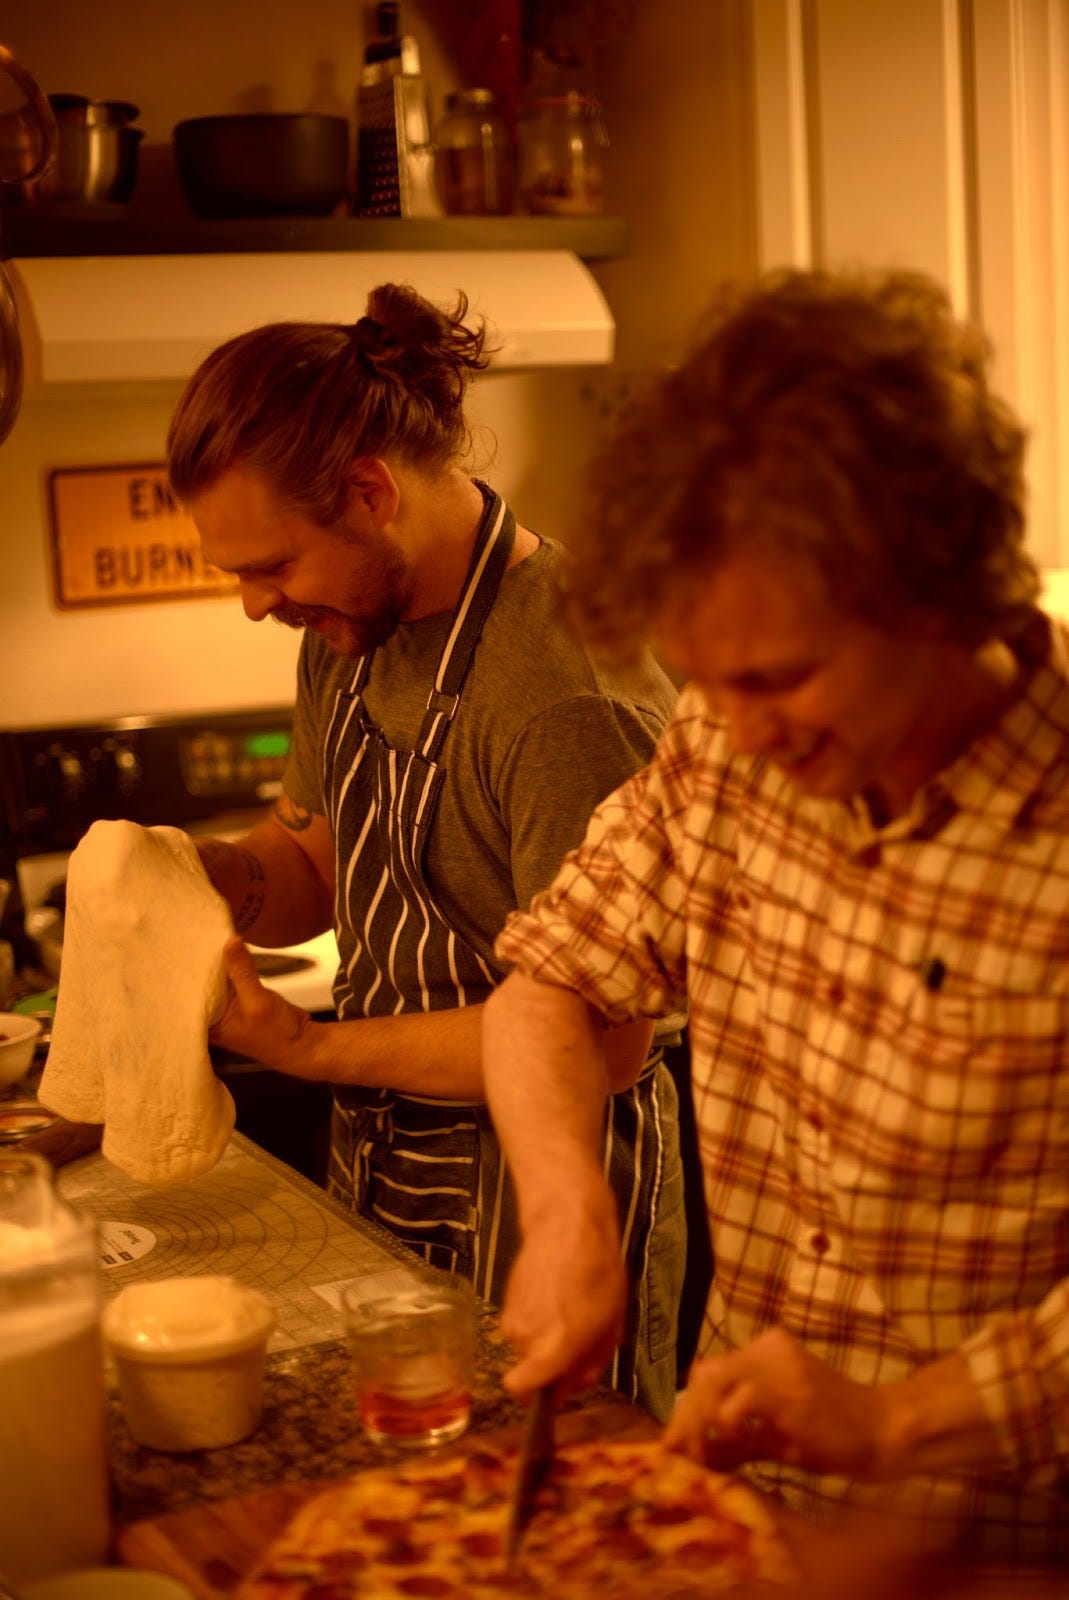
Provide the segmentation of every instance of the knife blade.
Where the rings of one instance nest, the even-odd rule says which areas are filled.
[[[506,1527],[505,1546],[506,1569],[513,1566],[526,1528],[533,1513],[537,1492],[547,1475],[552,1464],[554,1445],[554,1413],[551,1384],[537,1390],[533,1398],[520,1453],[519,1463],[512,1493]]]

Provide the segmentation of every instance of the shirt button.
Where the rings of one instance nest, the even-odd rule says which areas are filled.
[[[842,983],[836,980],[829,985],[827,992],[827,1000],[829,1005],[837,1007],[841,1005],[845,998],[845,990]]]
[[[816,1231],[811,1236],[810,1242],[814,1253],[821,1256],[828,1252],[831,1246],[831,1243],[826,1233],[822,1231]]]

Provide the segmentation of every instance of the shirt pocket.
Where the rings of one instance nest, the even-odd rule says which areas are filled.
[[[844,1157],[839,1176],[853,1163],[856,1187],[918,1192],[945,1200],[974,1197],[977,1183],[1026,1181],[1035,1200],[1047,1174],[1069,1156],[1069,1075],[1066,1070],[1069,1029],[1069,1000],[1061,997],[1006,994],[961,997],[923,991],[914,998],[894,1039],[873,1042],[859,1092],[844,1127]]]

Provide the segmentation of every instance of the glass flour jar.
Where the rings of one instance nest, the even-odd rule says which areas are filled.
[[[37,1155],[0,1152],[0,1483],[0,1571],[18,1586],[103,1562],[111,1540],[105,1439],[104,1368],[100,1333],[100,1283],[95,1221],[71,1210],[55,1191],[51,1167]]]

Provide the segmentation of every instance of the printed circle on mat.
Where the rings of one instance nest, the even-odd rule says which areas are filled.
[[[101,1222],[99,1226],[99,1257],[101,1268],[112,1269],[128,1265],[151,1252],[157,1244],[157,1235],[150,1230],[135,1224],[110,1219]]]

